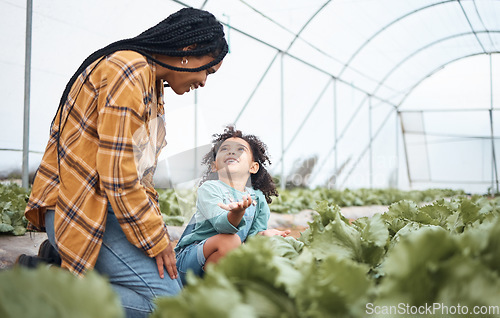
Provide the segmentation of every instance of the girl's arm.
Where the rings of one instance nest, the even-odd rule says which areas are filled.
[[[244,196],[240,202],[232,202],[228,204],[218,203],[218,206],[227,211],[228,211],[227,218],[230,223],[234,226],[237,227],[240,223],[242,219],[246,209],[252,204],[252,200],[249,194],[248,196]]]
[[[200,217],[209,222],[218,233],[236,234],[240,230],[242,225],[241,222],[245,209],[252,203],[247,200],[245,202],[233,202],[226,205],[222,203],[224,199],[224,195],[217,186],[209,182],[205,182],[198,190],[197,209]]]

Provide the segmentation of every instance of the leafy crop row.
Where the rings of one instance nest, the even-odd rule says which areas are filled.
[[[0,185],[0,233],[4,233],[16,235],[25,235],[27,222],[24,216],[24,212],[26,205],[29,193],[23,188],[13,183],[4,185]]]
[[[272,212],[281,213],[296,213],[306,209],[314,209],[317,201],[326,201],[331,204],[335,204],[341,207],[356,206],[383,205],[388,205],[403,200],[409,200],[418,203],[427,202],[431,202],[440,198],[451,197],[464,194],[462,190],[439,189],[433,189],[418,191],[404,191],[396,189],[351,189],[339,190],[324,188],[308,189],[298,188],[287,190],[279,190],[280,195],[274,200],[270,207]]]
[[[270,207],[272,212],[281,213],[296,213],[306,209],[314,209],[316,202],[325,200],[332,204],[341,206],[388,205],[401,200],[411,200],[415,202],[430,202],[438,198],[455,196],[463,193],[462,191],[434,189],[422,191],[404,191],[393,189],[379,189],[335,190],[323,188],[313,189],[298,189],[280,190],[280,196],[274,199]],[[21,235],[25,233],[26,220],[23,215],[29,193],[15,184],[0,185],[0,232],[16,235]],[[182,226],[194,212],[196,201],[196,194],[193,190],[159,189],[158,192],[161,211],[166,225]]]
[[[410,306],[423,306],[436,303],[446,306],[464,306],[471,309],[475,306],[499,306],[500,276],[500,203],[498,199],[490,200],[480,197],[461,197],[448,200],[441,199],[422,207],[410,201],[402,201],[392,204],[387,213],[369,218],[361,218],[351,223],[343,217],[338,206],[324,201],[317,206],[318,215],[299,239],[276,237],[255,237],[243,246],[228,255],[215,266],[208,266],[204,279],[188,276],[189,285],[175,298],[160,298],[154,317],[366,317],[372,308],[389,308],[403,304]],[[493,312],[480,317],[497,317],[498,313]],[[432,312],[437,317],[447,316],[442,312]],[[390,316],[382,311],[380,316]]]

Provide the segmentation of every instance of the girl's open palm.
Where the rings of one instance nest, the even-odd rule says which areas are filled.
[[[252,203],[252,200],[250,195],[246,195],[248,196],[243,196],[242,201],[233,202],[227,203],[229,204],[219,203],[218,206],[225,210],[235,213],[241,213],[245,211]]]

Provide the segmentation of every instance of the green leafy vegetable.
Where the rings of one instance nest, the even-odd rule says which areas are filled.
[[[31,318],[45,317],[60,318],[72,317],[83,318],[106,317],[112,318],[125,316],[118,297],[106,280],[95,272],[91,272],[81,279],[62,269],[54,267],[40,267],[36,269],[16,268],[0,272],[0,317],[9,318],[16,318],[20,317]]]
[[[24,212],[29,194],[25,189],[13,183],[8,184],[0,184],[0,233],[6,233],[16,235],[24,235],[26,231],[27,221],[24,216]]]

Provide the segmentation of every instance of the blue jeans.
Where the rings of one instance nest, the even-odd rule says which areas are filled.
[[[176,255],[177,261],[176,265],[178,270],[179,276],[181,280],[183,285],[187,285],[186,277],[188,270],[192,270],[196,276],[202,277],[204,273],[203,268],[206,262],[206,260],[203,251],[204,245],[208,239],[202,240],[204,241],[194,243],[182,248]]]
[[[164,296],[173,296],[180,292],[182,285],[180,279],[171,280],[165,268],[165,278],[161,279],[159,275],[156,260],[147,256],[142,250],[136,247],[129,242],[121,228],[112,209],[109,205],[105,231],[102,244],[95,267],[95,270],[108,278],[113,288],[120,298],[127,317],[147,317],[154,309],[154,298]],[[54,211],[49,211],[46,212],[45,221],[48,238],[52,245],[56,247],[54,231]]]

